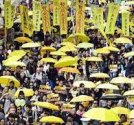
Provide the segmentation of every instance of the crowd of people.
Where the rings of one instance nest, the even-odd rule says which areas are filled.
[[[77,64],[74,68],[78,69],[79,73],[63,72],[59,72],[60,68],[55,66],[54,62],[47,62],[39,61],[43,58],[53,58],[57,60],[61,59],[62,56],[51,55],[51,51],[49,50],[41,52],[41,48],[45,46],[53,47],[57,50],[64,46],[60,43],[63,43],[67,35],[59,35],[59,26],[54,28],[58,31],[53,31],[53,33],[46,33],[46,35],[43,34],[43,31],[38,32],[34,32],[32,39],[35,42],[40,42],[42,46],[23,50],[27,53],[18,61],[24,62],[26,66],[22,66],[10,67],[4,65],[3,63],[9,56],[13,51],[21,49],[22,43],[13,40],[18,37],[22,35],[21,30],[20,23],[16,22],[14,25],[9,31],[7,38],[6,47],[4,41],[0,46],[0,76],[13,76],[20,82],[20,86],[15,86],[15,81],[11,79],[7,82],[9,82],[8,86],[3,86],[0,80],[0,125],[43,125],[48,125],[51,123],[44,123],[40,122],[40,119],[45,116],[55,116],[59,117],[63,120],[65,125],[82,125],[82,118],[84,113],[90,109],[100,107],[110,109],[118,106],[128,108],[131,110],[133,109],[133,103],[129,103],[129,101],[122,95],[127,91],[133,89],[133,85],[129,84],[118,84],[119,90],[99,89],[95,87],[91,88],[85,86],[85,81],[95,82],[96,86],[100,84],[109,83],[115,77],[127,77],[132,79],[134,72],[134,57],[125,58],[124,55],[125,53],[130,52],[134,50],[134,39],[131,37],[128,38],[132,41],[132,44],[114,44],[120,50],[117,52],[110,51],[110,53],[106,54],[100,54],[94,53],[96,49],[105,47],[109,44],[97,28],[91,28],[85,29],[85,33],[90,39],[88,42],[93,44],[93,47],[85,49],[83,48],[78,49],[78,47],[76,51],[71,51],[65,52],[66,55],[75,58],[77,57]],[[134,124],[132,120],[130,120],[128,114],[119,114],[120,121],[116,122],[107,122],[94,119],[90,119],[87,124],[94,125],[127,125]],[[84,102],[70,103],[70,102],[74,97],[84,95],[91,96],[93,100]],[[37,105],[32,105],[36,102],[48,102],[58,106],[58,110],[54,110],[50,108],[44,108]],[[89,77],[95,73],[99,73],[99,72],[108,74],[110,77],[105,79],[103,78],[95,78]],[[114,35],[108,36],[108,38],[112,41],[123,36],[122,35],[117,28]],[[84,60],[88,57],[91,57],[94,56],[100,57],[103,60],[99,62]],[[73,31],[73,22],[69,20],[68,25],[68,32],[70,35]],[[121,98],[115,97],[116,95],[113,96],[114,99],[108,98],[101,98],[106,95],[111,94],[120,94]],[[117,27],[121,27],[121,16],[119,15],[117,22]],[[129,10],[133,17],[134,9],[133,5]],[[86,14],[86,18],[90,20],[91,16],[87,10]],[[68,16],[72,12],[72,8],[68,6]],[[102,3],[99,5],[105,8],[107,7],[106,3]],[[34,91],[28,91],[28,96],[26,93],[25,88]],[[26,1],[22,1],[21,4],[27,5]],[[33,6],[31,1],[28,6],[31,8]],[[14,96],[19,89],[21,89],[16,97]],[[77,84],[77,80],[80,84],[76,86],[74,84],[75,81]],[[94,3],[98,5],[100,4],[95,1],[91,1]],[[53,12],[51,9],[51,20],[53,19],[52,16]],[[52,2],[50,2],[50,6],[52,10]],[[74,42],[75,46],[77,46],[78,42]],[[89,1],[87,6],[90,6]],[[106,2],[112,2],[111,0]],[[74,7],[73,9],[74,13],[75,11]],[[56,122],[51,124],[57,124]],[[26,38],[28,36],[25,34]],[[133,31],[130,32],[133,34]],[[102,112],[95,112],[98,113]]]

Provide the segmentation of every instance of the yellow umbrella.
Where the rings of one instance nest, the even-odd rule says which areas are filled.
[[[85,117],[93,120],[97,120],[105,122],[110,122],[119,121],[120,119],[117,114],[116,114],[112,111],[108,109],[102,108],[93,108],[87,111],[87,112],[83,114],[83,117]]]
[[[90,40],[89,37],[84,34],[80,33],[75,33],[77,34],[72,34],[65,40],[69,42],[74,42],[74,38],[77,42],[77,43],[82,42],[88,42]]]
[[[32,40],[30,38],[26,37],[18,37],[13,41],[16,41],[22,43],[28,42],[32,42]]]
[[[36,106],[37,106],[48,109],[55,110],[59,110],[59,107],[53,104],[46,102],[36,102],[32,104]]]
[[[59,51],[55,51],[50,53],[51,55],[60,56],[65,56],[66,54],[66,53]]]
[[[127,91],[122,95],[127,96],[134,96],[134,90],[130,90],[128,91]]]
[[[44,58],[40,60],[41,62],[50,63],[56,63],[58,61],[56,59],[50,58]]]
[[[31,48],[40,47],[42,45],[40,43],[36,43],[32,42],[30,43],[26,43],[21,46],[23,48]]]
[[[112,46],[107,46],[109,47],[104,47],[102,48],[106,49],[110,51],[117,52],[121,51],[117,48]]]
[[[65,47],[61,47],[58,51],[64,52],[77,51],[77,49],[73,46],[63,46]]]
[[[132,110],[129,115],[130,120],[131,119],[134,119],[134,110]]]
[[[126,83],[127,84],[131,84],[132,83],[131,79],[130,79],[126,77],[116,77],[112,79],[111,82],[111,83],[120,84],[125,84]]]
[[[25,56],[25,55],[27,52],[23,50],[16,50],[12,52],[8,55],[8,58],[12,57],[17,55],[18,56],[22,57]]]
[[[93,56],[92,57],[88,57],[87,56],[86,61],[95,62],[102,62],[103,61],[101,57],[97,57]]]
[[[17,67],[18,66],[25,67],[27,65],[23,62],[19,61],[10,61],[12,62],[8,62],[4,64],[5,66],[10,67]]]
[[[134,1],[129,1],[125,2],[125,4],[130,5],[134,5]]]
[[[119,44],[132,44],[132,41],[130,39],[123,37],[121,37],[116,39],[115,38],[114,43]]]
[[[66,46],[71,46],[76,47],[76,45],[72,43],[68,42],[62,42],[61,45]]]
[[[123,107],[115,107],[110,109],[115,113],[119,115],[120,114],[124,114],[128,115],[130,112],[131,111],[127,108]]]
[[[96,88],[101,89],[106,89],[115,90],[119,90],[118,86],[112,84],[106,83],[105,84],[101,84],[96,87]]]
[[[52,123],[59,124],[63,124],[64,122],[61,118],[54,116],[44,116],[46,117],[42,117],[40,120],[40,122],[45,123]]]
[[[94,73],[90,75],[90,77],[95,78],[109,78],[109,75],[105,73]]]
[[[14,97],[17,98],[18,98],[20,92],[22,91],[24,93],[25,97],[33,96],[34,95],[34,91],[32,89],[22,88],[20,89],[19,89],[15,92]]]
[[[73,102],[84,102],[93,101],[94,99],[90,96],[85,95],[81,95],[76,97],[75,97],[70,101]]]
[[[46,46],[41,48],[41,52],[50,51],[50,52],[55,51],[57,50],[53,47],[47,46]]]
[[[73,86],[78,87],[80,87],[81,82],[83,85],[84,83],[85,88],[95,88],[96,86],[93,82],[89,81],[75,81],[73,84]]]
[[[67,56],[62,58],[57,62],[55,63],[55,67],[64,67],[71,66],[77,63],[77,59],[73,57]]]
[[[83,48],[87,49],[88,48],[92,48],[93,46],[93,44],[91,43],[86,43],[84,42],[79,44],[78,43],[77,48]]]
[[[130,51],[132,52],[125,53],[124,56],[125,58],[134,56],[134,51]]]
[[[73,73],[80,74],[79,70],[75,68],[69,67],[64,67],[60,69],[59,72],[64,72]]]
[[[111,52],[107,49],[101,48],[97,49],[94,51],[98,54],[109,54]]]
[[[20,82],[13,76],[1,76],[0,79],[0,84],[7,86],[9,86],[10,82],[13,81],[14,82],[14,86],[17,87],[21,86],[20,85]]]

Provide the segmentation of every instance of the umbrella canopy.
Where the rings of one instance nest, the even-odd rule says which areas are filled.
[[[83,118],[84,117],[94,120],[99,120],[104,122],[108,122],[119,121],[120,119],[117,114],[116,114],[112,111],[108,109],[102,108],[93,108],[91,109],[85,113],[83,114]]]
[[[73,86],[78,87],[80,87],[80,84],[84,84],[85,88],[95,88],[96,86],[93,82],[89,81],[75,81],[73,84]]]
[[[97,49],[94,51],[98,54],[109,54],[111,52],[107,49],[101,48]]]
[[[80,74],[79,70],[75,68],[69,67],[66,67],[62,68],[58,71],[60,72],[64,72],[73,73]]]
[[[134,56],[134,51],[130,51],[132,52],[125,53],[124,56],[126,58]]]
[[[14,87],[19,87],[20,86],[20,82],[13,76],[1,76],[0,79],[0,84],[7,86],[9,86],[10,82],[13,81],[14,83]]]
[[[12,52],[8,55],[8,58],[12,57],[17,55],[18,56],[22,57],[26,55],[27,52],[23,50],[16,50]]]
[[[93,56],[92,57],[88,57],[87,56],[86,61],[95,62],[102,62],[103,61],[101,57],[97,57]]]
[[[128,91],[127,91],[122,95],[127,96],[134,96],[134,90],[130,90]]]
[[[22,91],[24,93],[25,97],[29,97],[34,95],[34,91],[32,89],[22,88],[20,89],[19,89],[15,92],[14,97],[17,98],[18,98],[20,92]]]
[[[129,1],[125,2],[125,4],[130,5],[134,5],[134,1]]]
[[[109,47],[104,47],[102,48],[106,49],[110,51],[117,52],[121,51],[117,48],[112,46],[107,46]]]
[[[77,34],[72,34],[65,40],[69,42],[74,42],[74,38],[75,39],[77,43],[82,42],[88,42],[90,40],[88,36],[84,34],[80,33],[75,33]]]
[[[104,95],[99,99],[104,100],[123,100],[124,98],[125,97],[119,94],[106,94],[108,95]]]
[[[117,114],[127,114],[127,116],[130,112],[131,111],[127,108],[123,107],[117,107],[110,109]]]
[[[66,53],[59,51],[53,51],[55,52],[51,52],[50,55],[59,56],[66,56]]]
[[[77,51],[77,49],[73,46],[65,46],[61,47],[58,51],[65,52]]]
[[[105,84],[101,84],[96,87],[96,88],[101,89],[106,89],[115,90],[119,90],[118,86],[112,84],[106,83]]]
[[[94,47],[93,46],[93,44],[91,43],[86,43],[84,42],[79,44],[78,43],[77,48],[84,48],[85,49]]]
[[[40,43],[36,43],[32,42],[30,43],[26,43],[21,46],[23,48],[33,48],[40,47],[42,45]]]
[[[48,109],[55,110],[59,110],[59,107],[53,104],[46,102],[36,102],[32,104],[36,106],[37,106]]]
[[[56,59],[50,58],[44,58],[40,60],[41,62],[50,63],[56,63],[58,61]]]
[[[94,99],[90,96],[85,95],[81,95],[76,97],[75,97],[70,101],[73,102],[84,102],[93,101]]]
[[[61,45],[66,46],[71,46],[76,47],[76,45],[72,43],[68,42],[62,42]]]
[[[46,46],[41,48],[41,52],[50,51],[50,52],[55,51],[57,50],[53,47],[47,46]]]
[[[62,58],[57,62],[55,63],[55,67],[64,67],[71,66],[75,64],[77,64],[77,59],[73,57],[69,56],[67,56]]]
[[[28,43],[33,41],[29,38],[27,37],[18,37],[13,41],[21,42],[19,43],[24,43],[28,42]]]
[[[15,61],[13,62],[8,62],[4,64],[5,66],[10,67],[17,67],[18,66],[25,67],[27,65],[23,62],[19,61]]]
[[[64,122],[61,118],[53,116],[44,116],[46,117],[42,117],[40,120],[40,122],[45,123],[50,123],[63,124]]]
[[[134,110],[132,110],[129,115],[129,118],[134,119]]]
[[[92,78],[109,78],[109,75],[105,73],[94,73],[89,76]]]
[[[132,41],[130,39],[123,37],[121,37],[116,39],[115,38],[114,43],[119,44],[132,44]]]
[[[120,84],[131,84],[132,82],[130,78],[124,77],[116,77],[112,79],[111,82],[111,83]]]

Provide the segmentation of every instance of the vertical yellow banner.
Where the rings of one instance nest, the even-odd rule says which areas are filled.
[[[85,21],[84,23],[85,15],[85,0],[81,1],[77,0],[76,3],[76,33],[84,33],[84,29],[85,23],[84,25]]]
[[[20,9],[21,19],[21,27],[23,32],[26,33],[27,33],[29,25],[28,21],[29,22],[28,12],[28,8],[26,6],[20,5]]]
[[[130,17],[130,13],[128,12],[123,12],[122,15],[122,31],[124,36],[129,36],[129,29]]]
[[[11,20],[10,27],[12,27],[14,23],[14,19],[15,11],[15,6],[11,5]]]
[[[5,28],[8,28],[6,29],[11,28],[11,0],[5,0],[4,6],[4,10],[5,24]]]
[[[60,7],[60,0],[53,0],[53,26],[60,25],[60,21],[59,17],[60,13],[58,12],[60,12],[59,8],[60,10],[59,5]]]
[[[31,35],[32,37],[34,29],[33,22],[34,21],[29,20],[29,25],[27,33],[30,37]]]
[[[37,0],[34,0],[33,5],[33,20],[34,30],[36,31],[40,31],[41,19],[41,2]]]
[[[118,14],[119,10],[120,5],[119,7],[119,5],[114,3],[110,3],[108,7],[109,7],[108,13],[108,17],[106,27],[106,32],[105,30],[106,34],[114,34],[116,21],[117,19]]]
[[[61,35],[66,34],[67,34],[67,0],[61,0],[60,3],[60,31]]]
[[[50,34],[51,30],[50,18],[50,14],[49,5],[48,4],[44,4],[43,6],[42,4],[41,10],[41,14],[42,18],[43,28],[44,34],[46,34],[46,32],[49,32]]]

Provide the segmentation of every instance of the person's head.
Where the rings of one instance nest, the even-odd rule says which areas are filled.
[[[39,67],[37,67],[36,72],[36,73],[40,73],[40,71],[41,71]]]
[[[6,87],[4,87],[3,91],[5,92],[3,93],[8,93],[9,89],[9,87],[7,85]]]
[[[112,105],[112,101],[109,100],[107,103],[107,106],[111,107]]]
[[[18,96],[20,99],[24,99],[25,97],[24,92],[22,91],[20,91]]]
[[[28,113],[31,109],[33,107],[29,104],[27,104],[26,106],[26,110]]]
[[[84,111],[84,106],[81,104],[79,104],[79,109],[80,111]]]
[[[12,81],[10,81],[9,86],[11,88],[15,87],[14,86],[14,82]]]
[[[94,100],[92,107],[94,108],[98,107],[98,103],[97,100]]]
[[[121,123],[127,122],[127,116],[122,114],[120,117],[121,121]]]
[[[10,113],[8,117],[9,122],[12,124],[14,124],[15,120],[15,115],[11,113]]]
[[[32,57],[30,57],[29,60],[30,63],[34,63],[32,62],[34,61]]]
[[[82,83],[81,82],[80,86],[79,86],[81,91],[83,91],[85,89],[85,85]]]
[[[37,96],[39,94],[38,90],[35,90],[35,95]]]

